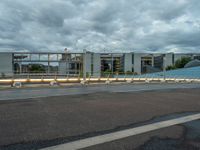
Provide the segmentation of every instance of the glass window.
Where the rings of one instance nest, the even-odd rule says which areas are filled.
[[[48,61],[48,54],[41,54],[40,57],[40,61]]]
[[[39,54],[31,54],[31,60],[35,60],[39,61],[39,57],[40,59]]]
[[[50,61],[57,61],[57,54],[50,54],[49,57],[50,57]]]
[[[58,61],[61,61],[62,59],[62,54],[58,54],[57,59],[58,57]]]
[[[22,54],[22,60],[29,61],[30,61],[30,54]]]

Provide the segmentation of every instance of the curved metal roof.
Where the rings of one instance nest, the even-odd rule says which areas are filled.
[[[200,66],[200,60],[194,59],[196,60],[193,60],[188,63],[184,66],[184,68],[188,68],[193,67]]]

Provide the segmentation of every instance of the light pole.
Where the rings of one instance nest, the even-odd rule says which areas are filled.
[[[113,67],[114,63],[113,60],[114,62],[112,51],[111,52],[111,77],[113,74]]]
[[[86,49],[83,49],[83,56],[84,54],[83,63],[83,79],[85,83],[86,80]]]

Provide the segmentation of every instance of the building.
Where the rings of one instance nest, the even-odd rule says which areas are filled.
[[[3,76],[23,75],[32,74],[58,75],[71,76],[77,77],[83,76],[83,70],[87,71],[86,72],[87,76],[91,76],[98,77],[105,73],[111,73],[115,74],[124,73],[135,73],[140,74],[145,73],[162,71],[165,66],[173,65],[176,61],[182,57],[190,57],[193,59],[200,59],[200,54],[182,54],[168,53],[164,54],[158,53],[105,53],[95,53],[91,52],[81,53],[71,53],[66,51],[61,53],[43,52],[0,52],[0,75]]]

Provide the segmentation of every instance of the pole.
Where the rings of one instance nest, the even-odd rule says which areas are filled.
[[[83,52],[84,57],[83,62],[83,80],[86,81],[86,49],[84,49]]]
[[[113,75],[113,64],[114,66],[113,59],[113,54],[111,54],[111,75]]]
[[[165,81],[166,78],[166,56],[164,54],[163,63],[163,75]]]

